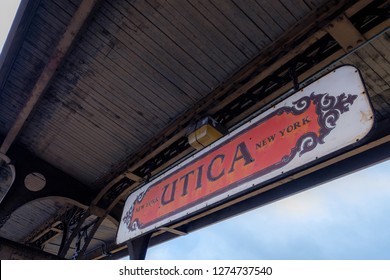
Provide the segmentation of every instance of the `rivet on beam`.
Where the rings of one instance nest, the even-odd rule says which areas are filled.
[[[344,51],[349,52],[367,40],[364,37],[354,26],[349,19],[345,15],[341,15],[331,22],[326,28],[329,33],[339,44],[344,50]]]

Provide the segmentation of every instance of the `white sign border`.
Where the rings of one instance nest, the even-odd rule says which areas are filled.
[[[116,243],[119,244],[151,231],[157,230],[158,228],[192,215],[202,210],[206,210],[216,203],[231,197],[249,189],[253,190],[253,188],[277,178],[290,175],[303,167],[312,166],[337,152],[341,153],[345,149],[360,143],[362,139],[368,135],[372,128],[374,123],[374,115],[368,95],[360,73],[354,66],[348,65],[344,65],[328,73],[299,91],[293,94],[273,107],[267,110],[223,137],[217,141],[157,177],[134,192],[130,194],[126,201],[118,230]],[[198,158],[249,127],[253,123],[258,121],[268,115],[273,111],[286,106],[291,106],[291,103],[312,92],[325,93],[337,97],[342,93],[349,94],[357,94],[358,96],[345,114],[337,120],[337,124],[326,137],[326,142],[342,142],[341,146],[336,146],[329,148],[327,144],[318,145],[315,149],[315,154],[308,152],[299,157],[294,157],[286,166],[247,182],[227,192],[211,198],[184,211],[173,215],[154,224],[138,230],[134,232],[130,232],[123,221],[125,214],[140,194],[164,178]],[[359,117],[362,124],[359,128],[361,129],[359,133],[353,133],[355,126],[350,124],[356,122],[356,117]],[[347,83],[350,88],[345,88]],[[331,82],[327,82],[330,78]]]

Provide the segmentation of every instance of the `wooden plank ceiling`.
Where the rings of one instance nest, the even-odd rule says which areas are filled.
[[[110,167],[136,151],[146,142],[186,111],[192,104],[205,96],[254,57],[274,40],[324,1],[312,1],[307,4],[302,1],[255,1],[246,2],[240,1],[173,1],[104,1],[64,63],[18,140],[23,145],[35,154],[89,186],[95,187],[94,182],[111,171]],[[80,1],[41,1],[18,56],[2,91],[1,114],[1,134],[6,134],[22,107],[36,79],[49,59],[55,45],[78,6]]]
[[[388,9],[389,1],[263,0],[190,0],[133,0],[105,1],[101,0],[82,28],[69,52],[56,70],[54,76],[13,144],[24,149],[85,185],[91,192],[91,197],[126,170],[129,165],[144,160],[152,154],[155,147],[167,147],[179,138],[172,139],[166,131],[183,130],[191,118],[223,112],[223,108],[267,77],[274,75],[289,77],[284,65],[316,43],[325,55],[298,75],[300,81],[326,68],[328,70],[343,64],[352,64],[361,70],[379,122],[390,117],[390,95],[389,22],[385,15],[378,21],[374,12],[371,20],[360,20],[359,11],[370,7]],[[24,23],[27,27],[15,38],[7,69],[1,65],[0,122],[0,140],[4,139],[22,110],[44,68],[52,63],[53,53],[81,4],[82,0],[42,0],[30,5]],[[22,243],[34,242],[51,226],[46,224],[76,202],[49,200],[31,202],[3,219],[0,236]],[[365,42],[354,42],[349,50],[330,35],[335,33],[325,27],[338,15],[344,15],[351,21]],[[80,224],[93,224],[96,217],[106,217],[90,246],[91,250],[102,245],[97,240],[112,243],[115,237],[116,223],[114,217],[93,213]],[[293,87],[291,78],[281,87],[271,91],[252,107],[229,118],[223,125],[230,127],[249,114]],[[56,235],[42,246],[48,252],[56,254],[62,237]],[[191,151],[185,143],[187,150],[175,158],[172,154],[166,156],[166,165]],[[102,207],[104,201],[99,204],[100,195],[92,205]],[[74,250],[76,245],[73,240],[69,246]],[[85,210],[88,205],[77,206]]]

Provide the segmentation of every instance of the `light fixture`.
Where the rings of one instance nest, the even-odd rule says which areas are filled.
[[[227,133],[226,129],[222,126],[215,120],[209,116],[207,116],[189,126],[187,136],[188,134],[188,140],[190,145],[196,149],[199,150],[209,145],[220,138]]]
[[[10,160],[5,154],[0,153],[0,204],[6,195],[13,183],[15,179],[15,169]]]

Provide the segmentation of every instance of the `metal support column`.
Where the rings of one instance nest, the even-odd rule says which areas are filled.
[[[149,233],[145,235],[135,239],[126,242],[128,248],[129,256],[131,260],[144,260],[146,255],[150,239],[151,239],[152,233]]]

